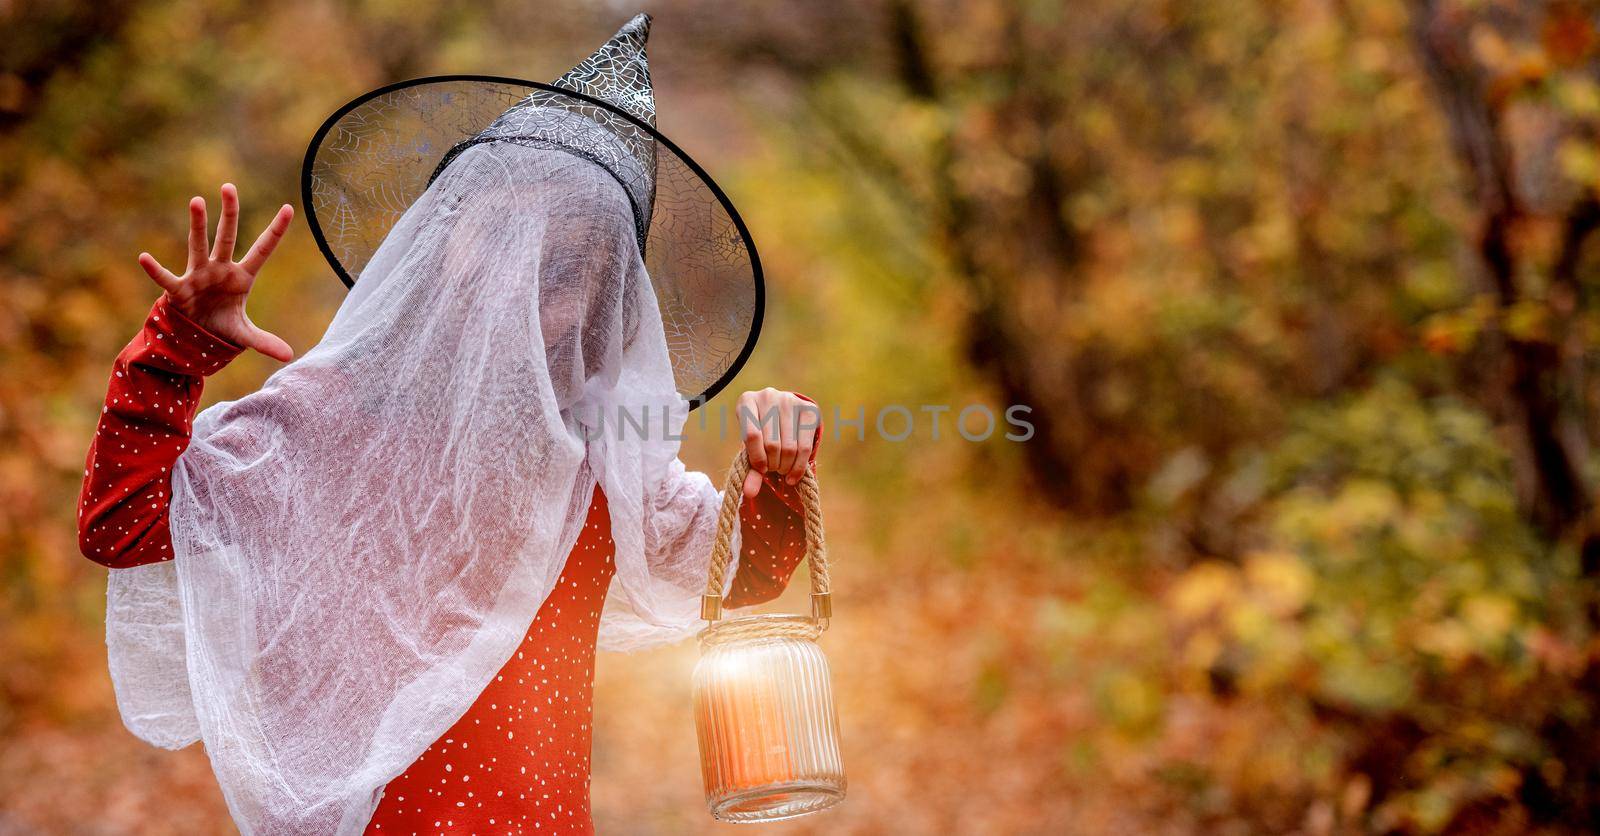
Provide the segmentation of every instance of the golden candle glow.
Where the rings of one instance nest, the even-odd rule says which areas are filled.
[[[800,639],[764,637],[711,646],[696,666],[694,704],[708,806],[717,818],[732,821],[762,821],[786,818],[822,809],[842,799],[845,783],[837,745],[837,726],[826,662],[815,642]]]

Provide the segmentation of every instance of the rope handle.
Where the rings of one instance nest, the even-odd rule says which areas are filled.
[[[702,618],[714,624],[722,615],[722,591],[727,567],[733,561],[732,536],[738,520],[744,482],[750,469],[747,453],[742,450],[735,456],[722,489],[722,502],[710,562],[708,581],[702,599]],[[812,619],[824,629],[832,615],[831,590],[821,509],[820,491],[813,466],[809,465],[797,487],[803,506],[806,549],[811,585]]]

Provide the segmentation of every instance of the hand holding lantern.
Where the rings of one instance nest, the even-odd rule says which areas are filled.
[[[772,821],[819,811],[842,801],[846,787],[838,745],[838,725],[827,663],[816,642],[831,616],[830,589],[818,487],[814,472],[808,467],[797,484],[804,505],[807,552],[812,588],[812,616],[756,615],[720,621],[723,579],[732,557],[731,542],[743,486],[750,469],[748,454],[740,452],[728,474],[701,613],[711,623],[700,635],[703,653],[694,673],[694,703],[708,807],[717,819],[736,822]]]
[[[790,486],[798,485],[810,466],[821,421],[820,411],[814,403],[795,393],[769,387],[758,391],[746,391],[737,399],[736,410],[743,436],[749,468],[743,483],[743,496],[752,500],[760,490],[763,473],[775,472]]]

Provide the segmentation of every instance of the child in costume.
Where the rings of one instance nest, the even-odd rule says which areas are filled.
[[[289,345],[248,320],[244,299],[293,216],[286,205],[240,262],[234,262],[239,196],[225,185],[215,244],[207,250],[205,201],[192,201],[188,269],[178,277],[144,254],[139,262],[163,290],[141,332],[119,356],[87,464],[78,520],[84,555],[110,568],[107,641],[120,712],[138,736],[171,749],[203,739],[234,820],[243,833],[589,832],[590,713],[595,649],[648,647],[693,632],[720,498],[708,478],[683,468],[675,441],[690,409],[680,391],[686,373],[726,382],[749,353],[695,345],[714,330],[692,317],[694,284],[647,265],[645,254],[726,253],[730,243],[690,223],[663,228],[650,92],[643,48],[649,20],[641,14],[565,79],[580,97],[544,87],[452,147],[359,267],[359,279],[320,343],[245,398],[195,413],[203,380],[247,347],[288,362]],[[740,397],[749,413],[779,419],[745,436],[754,472],[745,490],[739,567],[725,592],[730,607],[775,597],[803,555],[803,525],[793,485],[811,462],[820,430],[801,396],[769,389]],[[678,358],[718,356],[730,357],[720,367],[684,369]]]

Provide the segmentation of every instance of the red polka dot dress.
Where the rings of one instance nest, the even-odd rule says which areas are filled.
[[[498,833],[578,833],[591,831],[589,804],[592,688],[599,614],[614,571],[609,515],[603,494],[597,490],[583,529],[554,590],[546,600],[521,646],[462,718],[401,775],[390,782],[367,833],[453,833],[469,824]]]
[[[614,572],[609,510],[598,487],[583,528],[555,587],[538,612],[520,646],[462,717],[407,769],[388,782],[367,834],[564,834],[593,832],[589,801],[593,678],[599,615]],[[172,465],[187,444],[204,377],[221,368],[241,351],[172,310],[164,297],[156,303],[143,329],[116,359],[105,404],[87,460],[79,514],[80,550],[90,559],[114,569],[172,559],[167,519]],[[737,608],[769,600],[781,592],[804,554],[803,520],[797,495],[770,477],[755,501],[743,508],[741,534],[744,546],[728,605]]]

